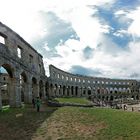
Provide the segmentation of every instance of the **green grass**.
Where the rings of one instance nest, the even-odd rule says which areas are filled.
[[[42,124],[46,122],[46,121],[56,109],[57,108],[50,108],[48,107],[45,111],[37,112],[34,108],[33,110],[32,106],[26,105],[25,107],[21,108],[12,108],[8,109],[4,108],[0,113],[0,140],[18,140],[23,139],[21,140],[26,140],[30,139],[31,140],[33,136],[37,137],[41,135],[42,133],[42,131],[38,131],[41,129]]]
[[[37,111],[30,106],[24,105],[26,106],[22,108],[18,108],[8,109],[0,113],[0,140],[16,140],[20,139],[25,140],[37,140],[35,139],[44,140],[62,139],[65,140],[140,140],[140,112],[128,112],[120,110],[100,108],[94,108],[72,107],[65,107],[57,108],[47,107],[42,111],[38,113]]]
[[[106,128],[101,131],[99,136],[98,137],[102,139],[118,139],[118,140],[122,139],[127,140],[131,140],[140,139],[140,113],[136,112],[127,112],[118,110],[106,109],[91,109],[85,110],[85,109],[81,111],[88,114],[92,117],[93,116],[95,117],[97,122],[104,121],[107,126]]]
[[[58,136],[60,134],[61,134],[60,138],[68,138],[73,140],[78,139],[83,139],[112,140],[139,140],[140,138],[140,114],[135,112],[127,112],[119,110],[109,109],[91,108],[87,108],[67,107],[63,107],[56,111],[50,119],[49,118],[48,125],[49,126],[53,125],[52,129],[49,130],[53,136],[53,132],[54,133]],[[58,130],[57,128],[59,128],[59,132]]]
[[[78,98],[70,97],[72,98],[68,97],[70,98],[66,97],[68,98],[56,98],[54,99],[61,103],[71,103],[80,104],[87,105],[91,104],[91,102],[85,98],[80,98],[76,97]]]

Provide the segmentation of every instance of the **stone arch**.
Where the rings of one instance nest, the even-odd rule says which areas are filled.
[[[0,68],[2,67],[6,70],[10,77],[11,78],[15,77],[14,76],[14,70],[11,66],[10,64],[5,63],[1,65]]]
[[[110,101],[113,101],[114,99],[113,95],[110,96]]]
[[[1,89],[0,94],[0,107],[1,109],[2,105],[8,105],[13,106],[11,105],[15,104],[15,100],[12,100],[15,98],[14,91],[14,69],[10,64],[4,63],[0,65],[0,91]],[[1,79],[3,78],[5,77],[5,79]]]
[[[110,90],[110,94],[114,93],[113,92],[113,88],[112,87],[108,90]]]
[[[91,87],[89,85],[87,89],[88,90],[87,93],[88,91],[88,96],[91,96]]]
[[[118,92],[118,90],[115,86],[114,91],[114,93],[117,94]]]

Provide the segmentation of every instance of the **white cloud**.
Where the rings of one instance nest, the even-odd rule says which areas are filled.
[[[50,51],[50,49],[48,45],[48,43],[45,43],[43,47],[46,51]]]
[[[87,46],[91,46],[92,48],[96,48],[97,43],[96,43],[99,37],[103,32],[108,33],[109,31],[109,26],[105,25],[101,25],[98,18],[92,16],[96,11],[96,9],[93,9],[88,6],[91,5],[102,5],[110,2],[110,3],[114,2],[112,0],[108,0],[102,1],[98,0],[92,1],[93,0],[83,1],[79,0],[75,1],[74,0],[69,2],[67,1],[63,1],[63,9],[62,6],[60,3],[50,3],[55,5],[51,6],[52,9],[51,10],[60,18],[68,22],[70,22],[73,28],[77,34],[80,38],[80,41]]]
[[[125,15],[129,12],[124,10],[123,10],[119,10],[114,13],[116,17],[118,17],[122,15]]]
[[[126,30],[120,29],[122,30],[119,30],[113,33],[113,35],[117,36],[118,37],[125,37],[123,36],[128,35],[128,31]]]
[[[128,32],[134,35],[135,36],[140,36],[140,32],[139,28],[140,24],[140,17],[139,19],[140,12],[140,8],[139,6],[136,10],[132,11],[128,14],[128,17],[132,19],[133,21],[128,30]]]
[[[5,24],[11,28],[19,34],[25,39],[30,42],[38,36],[43,36],[44,34],[43,25],[39,14],[39,10],[41,10],[41,7],[39,7],[39,2],[35,2],[31,0],[32,1],[23,0],[25,1],[12,0],[14,1],[3,0],[5,1],[1,1],[0,16],[1,21]]]
[[[73,0],[69,1],[63,0],[35,0],[37,1],[29,0],[13,0],[11,1],[5,0],[1,2],[0,14],[0,18],[3,23],[7,25],[11,28],[18,33],[30,43],[34,42],[38,38],[40,38],[47,34],[49,35],[52,30],[50,30],[51,24],[51,20],[47,22],[47,27],[44,18],[41,14],[43,12],[51,12],[55,13],[55,15],[66,23],[70,23],[73,29],[81,40],[69,39],[65,42],[61,41],[55,48],[56,53],[61,57],[44,58],[45,68],[48,72],[48,64],[52,64],[64,70],[68,71],[72,65],[80,65],[84,67],[95,69],[102,69],[104,77],[127,77],[132,74],[136,73],[140,74],[140,64],[139,66],[140,58],[139,56],[140,52],[140,42],[131,42],[127,47],[126,45],[127,50],[122,49],[109,38],[102,35],[105,33],[109,33],[112,29],[108,24],[100,24],[99,17],[95,16],[97,9],[93,6],[102,6],[105,8],[110,8],[115,0]],[[135,36],[140,36],[140,31],[139,29],[140,21],[139,17],[140,13],[140,7],[135,10],[131,11],[118,10],[115,14],[116,17],[120,23],[127,23],[133,20],[132,24],[130,25],[128,29],[121,29],[117,31],[114,35],[122,37],[126,36],[129,33]],[[85,47],[94,48],[93,59],[85,60],[82,55]],[[44,47],[47,51],[51,51],[46,41]]]
[[[72,23],[72,25],[77,33],[81,38],[84,42],[87,42],[87,44],[93,44],[94,46],[93,41],[92,41],[94,37],[94,43],[98,39],[99,33],[96,32],[101,32],[101,29],[100,24],[97,19],[93,20],[90,16],[96,11],[86,6],[91,5],[109,5],[115,0],[103,0],[105,1],[99,0],[86,0],[88,1],[82,0],[73,0],[69,1],[63,0],[35,0],[37,1],[32,0],[28,1],[29,0],[19,0],[21,1],[16,0],[10,1],[6,0],[1,2],[0,15],[0,19],[6,24],[18,33],[24,38],[28,41],[31,42],[36,39],[36,36],[42,36],[47,33],[47,31],[43,29],[43,22],[41,16],[39,12],[42,11],[46,12],[51,11],[55,13],[58,17],[68,22]],[[90,26],[94,26],[97,28],[93,28],[90,30]],[[48,23],[48,29],[50,24],[52,23]],[[87,33],[89,37],[87,39]],[[94,31],[94,36],[92,34]]]
[[[140,44],[139,42],[133,43],[135,42],[130,42],[128,45],[128,50],[117,51],[119,52],[118,53],[116,56],[109,54],[105,53],[105,51],[103,50],[97,51],[94,59],[97,59],[96,64],[100,64],[98,65],[101,69],[103,65],[104,67],[105,74],[104,76],[112,77],[119,78],[117,77],[123,78],[127,78],[134,73],[140,74],[140,70],[139,72],[140,66],[139,64],[140,60],[140,56],[139,58],[140,51],[140,47],[139,49]],[[140,77],[136,77],[139,78],[140,78]],[[115,52],[115,49],[114,50]]]

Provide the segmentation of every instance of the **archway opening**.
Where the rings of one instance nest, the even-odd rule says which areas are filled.
[[[83,87],[82,97],[83,95],[85,98],[86,94],[86,87]]]
[[[10,65],[8,64],[2,64],[4,65],[0,66],[0,83],[1,97],[2,106],[9,105],[10,105],[10,104],[11,92],[10,94],[11,90],[10,91],[11,84],[11,80],[13,77],[13,71]]]
[[[67,95],[69,98],[70,94],[70,86],[68,86],[67,89]]]
[[[139,96],[137,94],[136,96],[136,100],[139,100]]]
[[[78,96],[78,86],[76,86],[75,89],[75,95]]]
[[[111,94],[110,99],[110,101],[113,101],[114,98]]]

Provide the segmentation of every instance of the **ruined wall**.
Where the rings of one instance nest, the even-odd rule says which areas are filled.
[[[78,75],[71,74],[61,70],[52,65],[50,65],[49,70],[50,68],[50,72],[49,83],[50,83],[49,88],[51,95],[49,96],[82,96],[89,97],[91,96],[97,98],[104,98],[108,99],[113,98],[113,99],[117,98],[127,97],[139,98],[139,86],[137,81],[136,80],[126,79],[114,79],[97,77],[93,77]]]
[[[8,74],[9,74],[9,88],[8,86],[10,93],[10,105],[13,106],[21,106],[21,96],[24,96],[24,101],[32,103],[31,102],[33,96],[35,97],[41,95],[45,96],[45,83],[47,78],[45,75],[45,71],[43,62],[42,55],[40,54],[29,44],[21,37],[16,33],[4,24],[0,23],[0,67],[2,67],[6,69]],[[21,77],[23,80],[22,84],[21,82]],[[0,100],[2,100],[1,95],[0,96]],[[0,106],[2,106],[1,101],[0,102]],[[0,80],[0,84],[1,86],[1,82]]]

